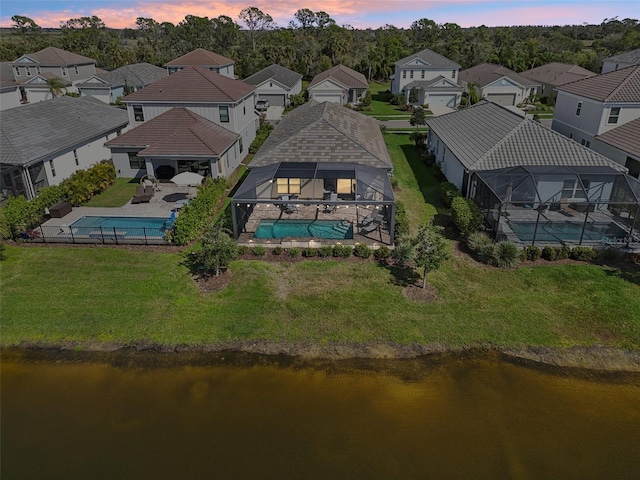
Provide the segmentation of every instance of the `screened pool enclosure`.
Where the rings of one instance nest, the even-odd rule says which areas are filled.
[[[322,162],[281,162],[270,165],[253,168],[233,196],[231,207],[234,237],[243,243],[275,244],[289,242],[304,242],[309,245],[365,242],[391,245],[393,240],[395,201],[387,170],[354,163]]]
[[[511,167],[498,170],[474,172],[470,185],[470,196],[480,208],[485,218],[486,224],[497,240],[509,240],[528,245],[560,244],[597,246],[602,245],[617,245],[627,247],[640,247],[640,182],[627,174],[609,167],[559,167],[538,166],[534,167]]]

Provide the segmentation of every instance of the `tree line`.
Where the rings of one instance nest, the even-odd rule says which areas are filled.
[[[343,64],[363,73],[371,80],[389,80],[397,60],[428,47],[467,68],[485,62],[500,64],[519,72],[551,62],[561,62],[579,65],[595,72],[599,72],[604,58],[640,47],[640,23],[635,19],[608,18],[598,25],[488,27],[463,28],[454,23],[439,24],[427,18],[418,19],[407,29],[388,25],[375,29],[356,29],[348,25],[338,25],[327,12],[299,9],[287,26],[278,26],[269,14],[255,7],[248,7],[239,12],[237,20],[225,15],[210,18],[188,15],[177,24],[140,17],[136,19],[136,28],[110,29],[98,16],[73,18],[61,24],[60,29],[54,32],[40,28],[31,18],[13,15],[12,33],[0,38],[0,61],[12,61],[27,53],[32,53],[48,46],[54,46],[95,59],[99,68],[112,69],[131,63],[146,62],[160,66],[196,48],[204,48],[235,60],[236,74],[244,78],[273,63],[295,70],[308,79],[336,64]]]

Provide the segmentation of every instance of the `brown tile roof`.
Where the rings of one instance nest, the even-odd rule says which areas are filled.
[[[566,92],[603,102],[640,102],[640,66],[632,66],[626,68],[592,77],[567,84],[558,88],[558,91]]]
[[[459,80],[467,82],[474,82],[483,87],[501,78],[506,77],[524,87],[535,86],[539,84],[527,78],[503,66],[487,63],[483,63],[459,72]]]
[[[141,101],[158,102],[169,102],[234,103],[240,100],[255,91],[255,87],[239,80],[232,79],[199,67],[188,66],[174,74],[167,76],[156,82],[123,98],[123,101],[128,103]]]
[[[235,143],[240,136],[196,114],[185,108],[174,108],[105,143],[106,147],[147,147],[138,153],[139,156],[174,156],[178,155],[199,156],[219,156]]]
[[[36,61],[43,66],[63,66],[87,64],[95,64],[96,60],[77,54],[54,47],[48,47],[36,52],[23,55]]]
[[[555,86],[560,86],[568,83],[597,75],[597,74],[580,66],[556,62],[554,62],[531,69],[521,73],[522,76],[529,78],[534,81]]]
[[[615,128],[595,137],[596,139],[608,144],[623,151],[636,156],[640,156],[640,118],[639,118]]]
[[[166,63],[165,66],[175,66],[179,67],[186,66],[225,66],[235,64],[234,60],[232,60],[216,53],[207,50],[202,48],[198,48],[184,55]]]
[[[310,88],[324,80],[330,78],[340,83],[348,88],[368,88],[368,83],[364,75],[350,68],[343,65],[338,65],[320,73],[314,77],[308,86]]]

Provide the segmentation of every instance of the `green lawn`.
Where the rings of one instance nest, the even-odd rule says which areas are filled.
[[[120,207],[126,204],[135,194],[136,187],[140,185],[139,179],[121,178],[116,178],[115,183],[101,193],[95,196],[81,206],[90,207]]]
[[[392,116],[390,117],[404,116],[409,117],[410,115],[406,111],[402,110],[400,106],[392,105],[389,103],[390,93],[384,94],[385,91],[390,89],[390,83],[371,82],[369,85],[369,90],[372,96],[371,110],[362,113],[373,116]]]

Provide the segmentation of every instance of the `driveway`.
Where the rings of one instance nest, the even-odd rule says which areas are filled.
[[[429,109],[433,114],[433,116],[438,116],[456,111],[457,111],[457,109],[445,106],[441,106],[435,105],[431,106],[430,104]]]
[[[266,114],[266,120],[270,122],[276,122],[280,121],[283,115],[284,107],[280,106],[271,106],[267,109]]]

